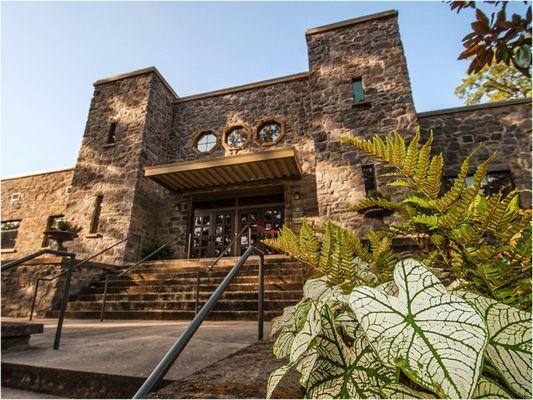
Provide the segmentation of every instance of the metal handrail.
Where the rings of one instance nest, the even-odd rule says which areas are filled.
[[[1,267],[1,272],[3,272],[16,267],[30,260],[45,254],[51,254],[70,258],[69,266],[66,272],[66,277],[63,289],[62,298],[60,306],[60,311],[58,319],[58,323],[54,340],[53,349],[57,350],[59,347],[61,336],[63,323],[69,297],[71,278],[76,254],[60,250],[44,249],[25,257],[9,262]]]
[[[141,240],[141,235],[137,234],[132,234],[126,238],[119,241],[99,252],[93,255],[86,258],[78,263],[72,267],[73,270],[80,267],[85,264],[91,260],[113,248],[126,241],[135,237],[138,237],[139,239],[137,246],[137,253],[136,258],[138,259],[140,247]],[[40,281],[44,281],[49,282],[59,278],[67,273],[67,270],[59,274],[50,277],[42,278],[37,278],[35,286],[34,292],[29,319],[31,321],[33,317],[34,310],[36,303],[37,295]]]
[[[103,322],[104,318],[106,301],[108,285],[110,275],[113,275],[117,277],[121,277],[128,273],[135,268],[169,245],[171,243],[182,235],[177,235],[146,256],[141,259],[125,270],[118,274],[112,273],[113,274],[107,273],[105,278],[104,291],[103,295],[100,316],[100,321]]]
[[[237,234],[236,234],[232,240],[225,248],[217,258],[204,272],[208,273],[216,266],[219,261],[235,242],[237,238],[241,237],[241,236],[247,228],[249,232],[249,245],[251,245],[250,240],[250,229],[246,224],[241,231]],[[199,309],[199,301],[200,279],[201,270],[199,267],[197,271],[196,282],[196,291],[195,295],[196,299],[195,310],[195,314],[197,314]]]
[[[146,396],[163,378],[174,363],[217,302],[251,254],[255,252],[259,255],[259,271],[258,278],[259,282],[258,299],[258,336],[260,341],[263,337],[264,306],[263,308],[264,292],[264,253],[259,249],[254,246],[249,246],[206,303],[196,315],[190,324],[177,340],[151,373],[149,376],[133,397],[133,399],[137,399],[146,398]]]

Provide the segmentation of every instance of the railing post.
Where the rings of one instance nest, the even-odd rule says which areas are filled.
[[[252,236],[252,232],[251,227],[248,227],[248,247],[251,247],[252,245],[251,240]]]
[[[138,261],[140,256],[140,250],[142,237],[139,235],[137,235],[138,241],[137,245],[136,256],[135,261]]]
[[[258,283],[258,340],[262,340],[264,333],[264,255],[259,253],[259,260]]]
[[[189,233],[188,236],[187,254],[187,259],[190,259],[191,250],[192,240],[192,233]]]
[[[102,300],[101,310],[100,317],[100,322],[103,322],[104,318],[105,309],[107,292],[108,287],[109,275],[110,274],[106,274],[105,282],[104,286],[104,290]]]
[[[35,306],[36,302],[37,293],[38,293],[39,284],[41,279],[39,277],[36,281],[32,303],[29,317],[29,321],[31,321],[33,316]]]
[[[63,289],[62,300],[60,306],[60,310],[54,343],[53,349],[57,350],[59,347],[64,319],[69,298],[70,286],[71,283],[72,269],[75,263],[75,255],[71,255],[69,264],[67,272],[65,278]]]

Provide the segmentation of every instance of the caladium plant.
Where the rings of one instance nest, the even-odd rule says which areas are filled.
[[[531,314],[473,293],[462,291],[450,292],[424,264],[412,258],[398,262],[394,269],[393,281],[374,287],[342,285],[331,286],[326,277],[306,281],[303,299],[295,306],[286,308],[284,314],[273,322],[273,331],[281,332],[273,348],[277,358],[288,357],[288,363],[272,373],[269,380],[267,397],[272,396],[275,387],[289,369],[294,368],[301,374],[300,382],[309,398],[531,398]]]

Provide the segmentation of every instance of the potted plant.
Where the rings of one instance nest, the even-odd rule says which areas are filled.
[[[362,208],[357,210],[357,212],[369,218],[381,218],[389,216],[393,214],[395,210],[387,209],[377,205],[373,205],[368,207]],[[384,195],[376,189],[370,189],[367,194],[367,199],[382,199],[387,201],[391,199]]]
[[[67,221],[59,221],[53,226],[48,228],[44,233],[49,239],[56,242],[59,250],[65,250],[65,247],[63,246],[63,242],[70,241],[77,237],[78,232],[83,228],[74,225]]]

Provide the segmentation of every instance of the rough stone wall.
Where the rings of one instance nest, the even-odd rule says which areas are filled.
[[[2,316],[19,317],[28,317],[31,311],[31,306],[34,294],[37,278],[47,278],[58,275],[67,269],[69,261],[56,257],[52,257],[45,259],[36,259],[29,262],[20,267],[2,273],[1,292],[2,305],[1,310]],[[38,290],[34,313],[35,318],[45,318],[47,312],[59,309],[61,301],[64,282],[64,277],[49,281],[40,281]],[[72,272],[70,294],[75,296],[83,289],[100,278],[108,266],[95,263],[88,263]]]
[[[350,146],[339,144],[339,138],[348,135],[366,136],[387,135],[396,130],[405,135],[413,134],[417,124],[407,67],[399,32],[396,12],[389,12],[373,17],[363,18],[358,23],[323,31],[308,32],[307,37],[310,70],[311,134],[315,140],[316,162],[316,176],[319,206],[319,213],[322,219],[333,219],[350,228],[363,230],[372,223],[355,213],[346,213],[346,208],[365,197],[361,166],[371,162]],[[362,77],[365,97],[364,103],[355,103],[353,99],[352,79]],[[378,178],[378,189],[386,193],[387,189]]]
[[[64,170],[9,179],[2,180],[1,197],[1,221],[21,220],[14,251],[2,250],[2,261],[13,259],[41,250],[44,237],[43,233],[46,228],[49,216],[64,215],[69,195],[66,188],[71,185],[73,169]],[[10,201],[10,195],[16,192],[20,192],[20,198],[16,201]]]
[[[172,162],[205,159],[233,154],[240,154],[291,147],[295,148],[303,169],[303,179],[299,181],[288,180],[275,182],[284,186],[286,198],[285,219],[288,224],[299,221],[305,215],[312,218],[317,215],[314,139],[309,131],[309,100],[307,75],[296,79],[210,97],[178,101],[174,108],[172,131],[174,147],[169,149],[168,160]],[[223,128],[232,123],[244,123],[250,126],[250,134],[253,135],[253,128],[266,118],[274,118],[285,122],[285,137],[274,146],[263,147],[252,140],[244,149],[236,152],[227,150],[221,144]],[[167,234],[181,234],[183,239],[178,241],[177,253],[183,255],[186,247],[188,227],[191,215],[192,197],[197,193],[191,192],[184,195],[175,196],[172,201],[167,219]],[[208,154],[199,154],[193,151],[193,140],[201,130],[210,130],[218,135],[219,141],[216,150]],[[255,188],[266,184],[259,182],[254,184],[248,184],[211,190],[212,192],[237,190],[248,190],[251,194]],[[295,191],[300,192],[300,200],[294,200]]]
[[[73,178],[73,190],[67,208],[67,217],[84,228],[73,250],[80,254],[92,254],[134,233],[145,235],[146,224],[151,224],[148,214],[144,219],[139,207],[149,210],[153,208],[140,204],[147,191],[152,189],[156,191],[155,199],[160,189],[150,185],[144,189],[143,164],[154,153],[165,154],[162,150],[146,146],[154,146],[158,138],[154,130],[161,119],[165,120],[168,110],[159,104],[153,91],[158,92],[156,74],[152,72],[96,84],[85,132]],[[137,238],[130,241],[114,248],[102,255],[100,261],[110,263],[117,263],[133,260]],[[88,234],[95,207],[96,195],[104,195],[97,234]],[[115,143],[111,145],[107,144],[107,136],[112,122],[117,122]],[[152,116],[151,113],[157,113],[163,116]],[[150,141],[145,140],[147,135],[151,135]]]
[[[432,128],[434,133],[434,150],[442,152],[445,158],[445,169],[444,174],[450,176],[457,175],[462,162],[471,151],[480,143],[485,142],[473,158],[472,169],[481,161],[489,157],[492,152],[497,151],[496,158],[489,164],[489,171],[510,170],[514,185],[518,188],[531,188],[531,155],[532,147],[531,134],[532,130],[531,109],[531,100],[522,100],[489,104],[423,113],[419,113],[419,123],[425,134]],[[531,208],[531,195],[524,192],[521,196],[521,206]],[[463,135],[473,135],[474,143],[463,143]]]

